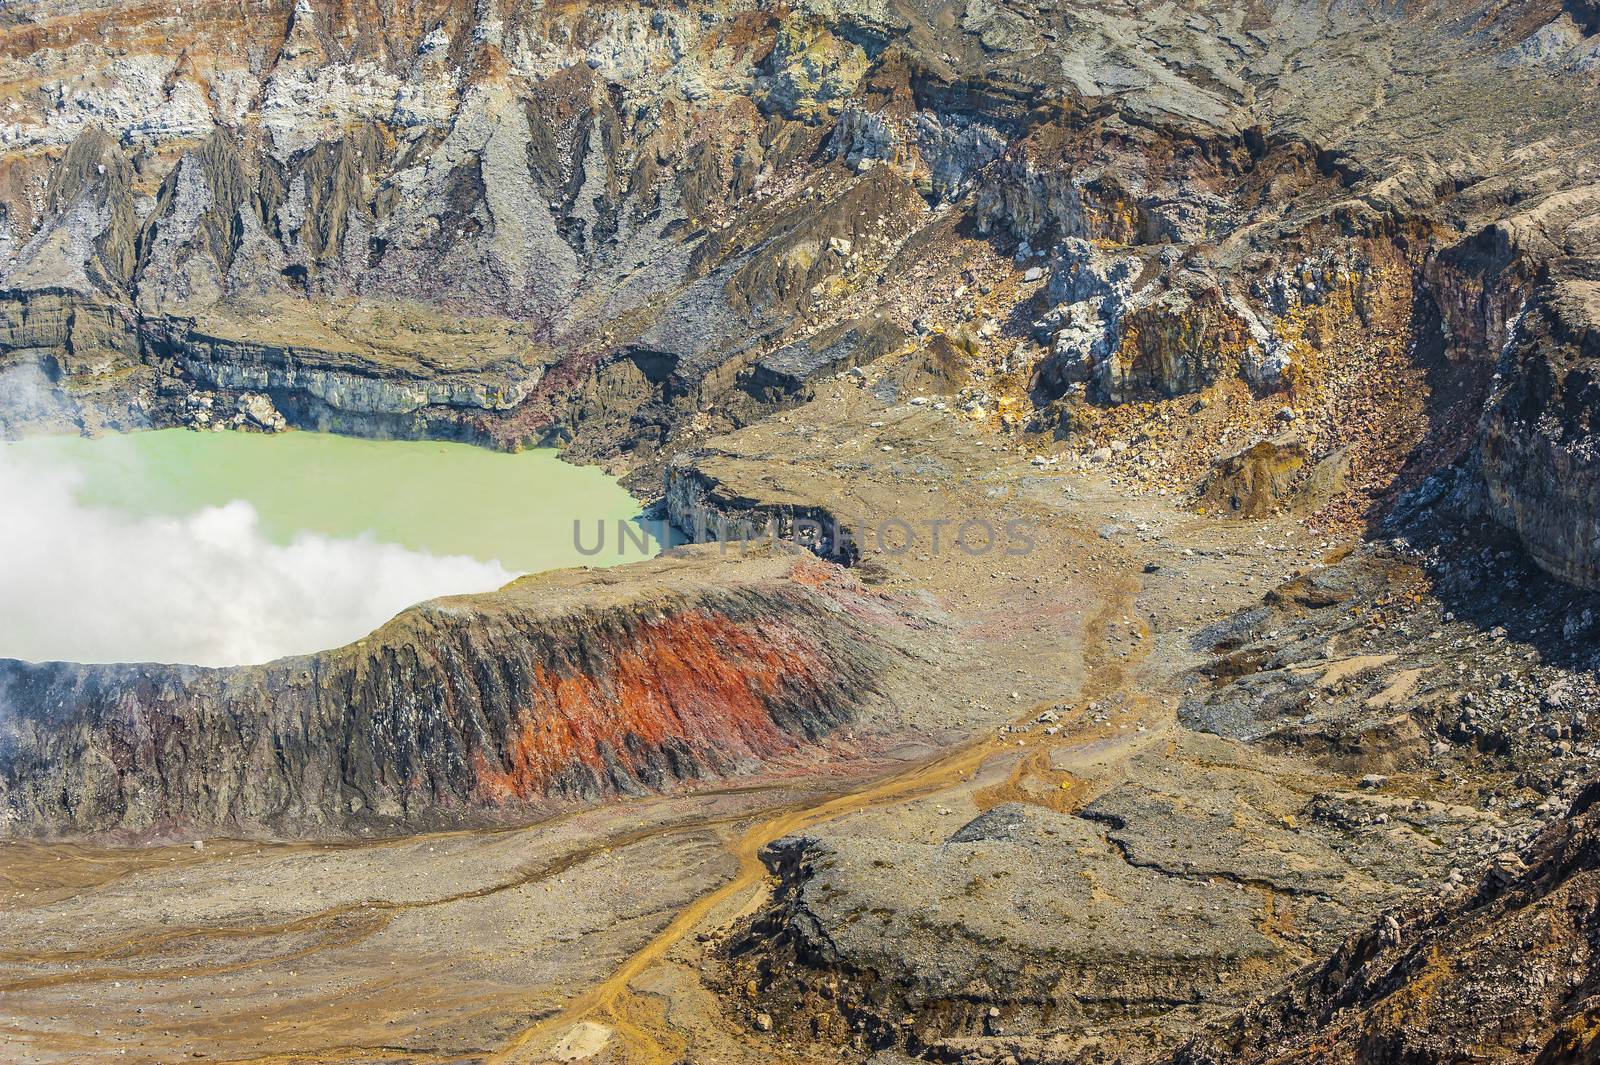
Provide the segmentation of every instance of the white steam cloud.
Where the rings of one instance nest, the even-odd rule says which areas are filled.
[[[203,665],[245,664],[337,646],[361,636],[409,605],[439,595],[492,590],[516,576],[498,564],[460,556],[441,557],[371,540],[302,535],[283,546],[262,536],[254,507],[241,500],[181,517],[138,516],[79,503],[74,494],[76,475],[66,469],[23,460],[0,445],[0,656],[33,660],[182,662]]]

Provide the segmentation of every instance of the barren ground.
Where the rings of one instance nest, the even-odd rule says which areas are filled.
[[[1025,560],[942,547],[867,551],[863,571],[882,589],[920,596],[947,615],[941,652],[951,682],[942,706],[904,707],[904,721],[879,723],[868,735],[835,738],[826,760],[771,779],[579,810],[524,828],[324,846],[207,839],[203,845],[124,849],[8,842],[0,850],[9,941],[3,960],[7,1041],[17,1062],[167,1061],[186,1056],[226,1061],[575,1061],[594,1051],[617,1061],[768,1061],[783,1047],[724,1013],[701,979],[715,938],[758,907],[772,887],[756,853],[769,841],[807,829],[934,839],[985,809],[1016,801],[1067,812],[1091,800],[1141,752],[1173,750],[1180,742],[1173,674],[1191,663],[1188,636],[1326,553],[1325,542],[1295,523],[1233,525],[1181,512],[1158,497],[1126,499],[1084,473],[1059,473],[987,443],[994,438],[934,423],[951,415],[907,405],[887,409],[842,382],[836,395],[728,439],[722,475],[736,477],[743,462],[772,489],[850,500],[862,515],[898,516],[920,530],[933,520],[1024,518],[1036,544]],[[1052,706],[1061,714],[1059,732],[1037,721]]]

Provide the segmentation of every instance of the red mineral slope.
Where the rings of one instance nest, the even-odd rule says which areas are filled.
[[[611,759],[619,759],[635,777],[648,770],[639,753],[682,747],[717,752],[734,763],[754,763],[793,751],[808,738],[780,727],[771,711],[806,692],[835,691],[841,678],[827,650],[794,625],[780,619],[747,624],[704,608],[645,621],[624,644],[603,647],[591,670],[563,673],[538,660],[531,664],[537,680],[530,703],[517,709],[501,768],[494,768],[481,751],[473,756],[481,796],[493,801],[542,797],[562,775],[581,765],[598,776],[608,773]]]
[[[0,660],[0,704],[8,714],[0,755],[0,835],[106,831],[153,834],[188,826],[323,834],[482,822],[536,813],[557,801],[586,800],[756,769],[775,759],[794,759],[841,724],[861,721],[902,692],[924,699],[927,688],[895,646],[899,614],[841,570],[826,574],[810,554],[779,546],[744,557],[706,545],[643,564],[604,571],[573,570],[524,578],[495,593],[422,603],[349,647],[257,666],[219,669],[155,665],[33,664]]]

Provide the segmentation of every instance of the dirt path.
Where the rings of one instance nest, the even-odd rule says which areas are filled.
[[[736,876],[684,909],[668,926],[602,984],[572,1002],[564,1011],[527,1029],[501,1050],[487,1059],[494,1064],[543,1060],[527,1051],[582,1021],[601,1017],[626,1038],[633,1049],[642,1051],[639,1062],[663,1061],[669,1057],[657,1039],[629,1024],[622,1002],[630,993],[629,984],[693,931],[722,903],[761,886],[767,874],[758,854],[769,843],[822,822],[872,807],[933,794],[971,773],[998,749],[995,740],[985,738],[958,748],[934,760],[890,776],[865,789],[831,799],[817,806],[789,810],[754,824],[730,848],[739,864]]]
[[[955,513],[1032,513],[1039,523],[1035,559],[904,555],[873,577],[885,596],[914,595],[942,610],[945,628],[917,634],[917,647],[949,675],[926,706],[901,697],[875,725],[907,746],[812,770],[805,766],[752,783],[614,804],[503,833],[482,830],[388,841],[265,847],[210,842],[203,853],[177,847],[114,855],[45,846],[49,875],[33,873],[23,852],[0,866],[0,880],[26,924],[0,957],[0,989],[13,1003],[0,1045],[31,1065],[94,1060],[160,1061],[201,1050],[213,1061],[282,1065],[317,1062],[547,1061],[668,1062],[690,1051],[705,1061],[770,1061],[780,1048],[731,1019],[693,967],[704,958],[695,936],[726,927],[761,903],[769,886],[760,851],[776,839],[840,820],[894,823],[903,804],[983,810],[1023,802],[1069,814],[1100,795],[1131,754],[1167,740],[1174,715],[1158,695],[1141,690],[1140,668],[1165,633],[1193,625],[1193,603],[1175,615],[1176,572],[1196,573],[1202,595],[1242,599],[1245,589],[1221,589],[1221,557],[1177,558],[1193,534],[1186,520],[1023,469],[952,485],[905,468],[873,498],[855,481],[865,512],[903,513],[918,520]],[[945,457],[951,469],[987,469],[987,451]],[[989,496],[1023,476],[1031,494]],[[105,1018],[106,1038],[68,1045]],[[227,903],[236,883],[254,892],[248,904]],[[868,459],[879,454],[874,441],[850,438]],[[1096,534],[1109,521],[1126,530],[1112,537]],[[1136,576],[1154,558],[1162,576]],[[206,999],[197,984],[225,992]]]
[[[681,911],[663,930],[597,987],[573,1000],[564,1010],[531,1026],[485,1060],[494,1065],[525,1065],[563,1059],[552,1055],[554,1048],[571,1042],[582,1026],[605,1025],[623,1045],[629,1065],[664,1065],[679,1060],[683,1042],[667,1030],[659,1011],[643,1008],[631,984],[705,924],[718,909],[745,894],[757,899],[766,889],[767,871],[759,856],[762,849],[778,839],[851,814],[930,796],[970,781],[991,757],[1016,757],[1016,764],[1003,784],[979,790],[975,799],[983,810],[1007,801],[1035,802],[1055,808],[1082,801],[1083,786],[1043,788],[1044,802],[1023,786],[1023,780],[1064,776],[1049,768],[1054,750],[1104,738],[1105,730],[1077,728],[1053,734],[1032,727],[1019,734],[986,735],[821,804],[784,809],[751,825],[729,848],[738,862],[737,874]],[[1131,617],[1140,583],[1132,576],[1119,580],[1088,622],[1085,662],[1088,683],[1080,696],[1077,723],[1085,726],[1080,709],[1093,701],[1124,694],[1130,711],[1142,708],[1150,701],[1142,693],[1126,690],[1128,677],[1145,652],[1144,647],[1132,660],[1120,659],[1107,644],[1107,630],[1118,617]],[[1039,716],[1056,705],[1047,700],[1031,706],[1015,719],[1014,725],[1037,726]]]

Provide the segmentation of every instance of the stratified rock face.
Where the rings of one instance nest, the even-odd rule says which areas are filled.
[[[1246,1004],[1266,981],[1286,976],[1304,962],[1305,947],[1327,951],[1386,904],[1437,872],[1441,854],[1395,843],[1421,832],[1440,841],[1461,839],[1462,827],[1435,811],[1394,809],[1394,836],[1350,830],[1360,807],[1349,796],[1296,794],[1230,762],[1237,752],[1213,740],[1186,736],[1175,750],[1134,760],[1127,778],[1079,809],[1041,797],[993,806],[962,825],[923,824],[915,835],[829,826],[775,843],[761,855],[779,882],[771,903],[726,942],[730,985],[743,990],[748,1008],[769,1011],[780,1033],[802,1033],[844,1045],[861,1033],[873,1047],[897,1047],[934,1062],[992,1061],[1010,1035],[1032,1046],[1019,1060],[1060,1063],[1100,1060],[1146,1061],[1163,1046],[1169,1049],[1201,1019],[1217,1019]]]
[[[182,424],[188,393],[264,394],[292,425],[384,436],[455,437],[506,448],[553,441],[634,471],[651,492],[675,448],[805,399],[819,378],[876,361],[931,358],[925,369],[881,375],[885,394],[935,387],[999,428],[1090,422],[1076,402],[1100,411],[1137,445],[1112,465],[1165,469],[1163,488],[1191,490],[1211,460],[1277,431],[1272,412],[1292,401],[1312,465],[1351,447],[1352,491],[1381,493],[1404,465],[1465,449],[1429,419],[1434,396],[1486,387],[1509,324],[1536,285],[1593,276],[1596,130],[1588,115],[1600,49],[1592,2],[1447,0],[1395,14],[1366,5],[1029,6],[976,0],[958,13],[854,2],[761,6],[741,0],[695,0],[680,7],[446,0],[417,5],[276,0],[167,6],[20,0],[0,11],[0,79],[16,88],[0,112],[0,433]],[[1229,398],[1175,449],[1136,446],[1190,417],[1193,393]],[[1548,551],[1582,540],[1581,530],[1550,528]]]
[[[894,685],[895,655],[861,620],[884,612],[839,571],[798,552],[778,551],[733,567],[714,549],[689,549],[656,562],[601,574],[577,570],[519,580],[496,594],[423,603],[350,647],[255,667],[212,669],[177,666],[0,663],[0,833],[164,832],[190,826],[311,833],[488,821],[563,799],[585,799],[754,769],[771,760],[795,757],[871,705]]]
[[[1574,802],[1567,817],[1554,822],[1524,853],[1504,852],[1476,887],[1382,917],[1371,929],[1351,938],[1327,960],[1307,970],[1290,988],[1251,1007],[1227,1026],[1188,1045],[1171,1060],[1177,1065],[1248,1065],[1295,1062],[1316,1065],[1446,1065],[1463,1062],[1590,1063],[1600,1052],[1593,998],[1600,989],[1600,818],[1596,811],[1600,785],[1592,784]]]
[[[876,317],[843,323],[837,327],[785,346],[755,362],[743,384],[743,389],[757,399],[772,404],[794,403],[811,398],[811,384],[819,378],[874,361],[898,347],[905,336],[891,321]]]
[[[1116,1010],[1144,1014],[1171,1002],[1244,1003],[1249,984],[1240,971],[1270,965],[1275,945],[1255,928],[1253,889],[1240,885],[1209,885],[1123,858],[1118,843],[1090,820],[1018,804],[997,807],[936,844],[866,839],[835,843],[806,838],[782,840],[762,855],[781,883],[775,904],[731,950],[735,961],[747,951],[761,951],[777,998],[794,992],[781,984],[797,978],[819,986],[832,977],[859,1001],[838,1001],[830,1034],[846,1039],[855,1020],[870,1018],[874,1039],[895,1038],[893,1017],[903,1011],[920,1020],[910,1037],[928,1042],[928,1026],[943,1035],[981,1034],[990,1024],[989,1007],[1004,1002],[1007,1024],[1089,1024]],[[1152,914],[1204,910],[1205,919],[1172,924],[1159,938],[1144,935]],[[1122,900],[1138,898],[1144,907],[1136,912]]]
[[[1496,517],[1519,535],[1532,557],[1550,573],[1585,588],[1600,588],[1600,281],[1570,281],[1539,294],[1514,331],[1505,366],[1507,384],[1488,414],[1480,454],[1491,508]]]
[[[716,455],[702,452],[693,456],[679,455],[667,469],[664,502],[669,520],[694,542],[757,542],[776,539],[800,545],[833,562],[852,566],[861,556],[860,532],[832,512],[828,505],[818,501],[780,496],[757,499],[722,480]]]

